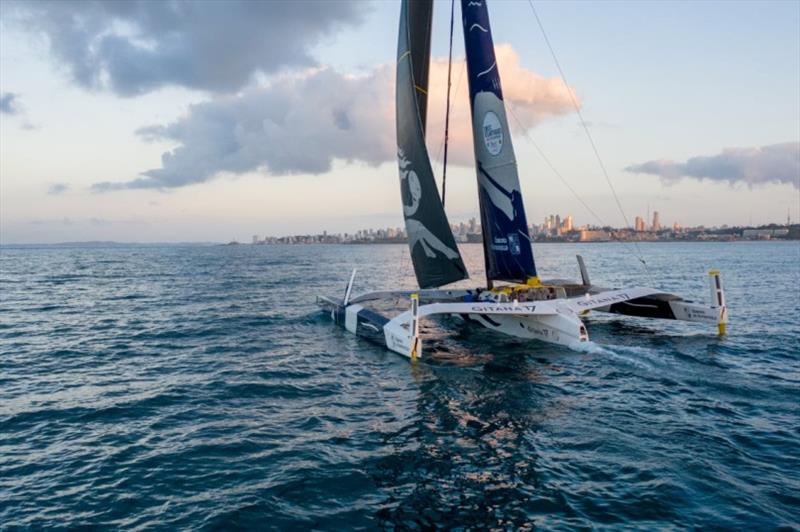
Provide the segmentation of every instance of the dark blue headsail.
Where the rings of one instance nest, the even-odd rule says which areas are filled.
[[[520,186],[516,161],[504,106],[500,79],[492,39],[486,0],[461,0],[473,127],[473,136],[479,191],[479,198],[487,279],[525,283],[534,280],[537,276]]]

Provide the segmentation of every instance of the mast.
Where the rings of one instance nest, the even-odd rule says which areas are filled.
[[[425,132],[432,12],[433,0],[402,0],[399,29],[396,92],[396,117],[399,171],[404,215],[411,256],[417,280],[421,288],[432,288],[467,278],[469,278],[442,205],[425,143]]]
[[[451,9],[449,49],[447,85],[446,110],[445,119],[444,144],[443,164],[442,183],[442,193],[441,197],[443,206],[445,205],[446,197],[446,177],[448,153],[450,105],[451,82],[453,41],[455,0],[451,0]]]
[[[492,39],[486,0],[461,0],[473,129],[473,139],[477,176],[487,280],[490,287],[493,280],[500,280],[525,283],[538,281],[519,181],[518,171],[503,101],[502,89]]]

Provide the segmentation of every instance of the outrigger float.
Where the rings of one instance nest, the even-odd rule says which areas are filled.
[[[412,359],[421,357],[420,319],[437,315],[453,315],[513,337],[539,340],[578,349],[590,339],[581,317],[590,311],[715,324],[721,336],[729,319],[719,270],[709,271],[711,304],[698,303],[654,288],[638,287],[620,289],[606,288],[591,284],[584,260],[578,255],[581,282],[538,279],[519,182],[516,160],[511,142],[485,0],[461,0],[471,106],[487,287],[472,289],[442,289],[443,286],[469,277],[451,230],[435,181],[425,142],[425,134],[432,11],[432,0],[402,0],[398,49],[396,97],[398,159],[404,215],[411,256],[420,290],[378,291],[353,297],[354,270],[342,298],[318,296],[317,301],[338,325],[355,334]],[[510,283],[495,286],[495,280]]]

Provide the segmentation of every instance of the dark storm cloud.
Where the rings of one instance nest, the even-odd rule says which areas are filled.
[[[729,148],[716,155],[692,157],[685,162],[677,162],[670,160],[656,160],[630,166],[624,169],[629,172],[657,175],[668,184],[684,177],[728,182],[732,184],[743,182],[751,186],[773,183],[790,184],[800,189],[800,142],[789,142],[753,148]]]
[[[233,92],[245,86],[255,73],[273,73],[288,67],[303,67],[315,65],[309,49],[342,26],[360,22],[367,3],[351,0],[310,0],[277,2],[238,0],[216,1],[98,1],[47,1],[6,3],[6,19],[22,24],[31,31],[46,35],[55,58],[66,66],[75,82],[86,88],[111,90],[119,95],[130,96],[141,94],[169,85],[216,92]]]
[[[18,113],[19,111],[17,104],[17,95],[13,93],[9,92],[4,93],[0,94],[0,113],[12,115]]]

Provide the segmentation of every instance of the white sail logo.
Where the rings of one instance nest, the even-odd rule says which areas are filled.
[[[489,111],[484,115],[482,129],[484,143],[488,152],[494,156],[498,155],[501,152],[503,144],[503,130],[498,116],[493,111]]]
[[[436,258],[436,252],[443,253],[449,260],[456,260],[460,258],[458,252],[450,248],[444,243],[419,220],[412,218],[418,211],[422,194],[422,188],[416,172],[410,167],[411,163],[404,155],[403,150],[398,147],[398,160],[401,183],[406,183],[412,205],[407,205],[404,200],[403,206],[410,247],[412,251],[416,244],[420,244],[426,256],[430,258]]]

